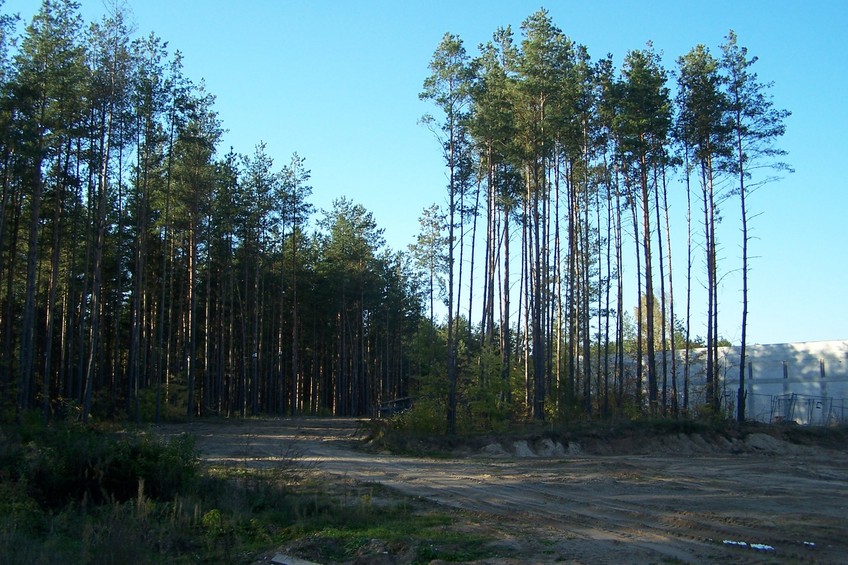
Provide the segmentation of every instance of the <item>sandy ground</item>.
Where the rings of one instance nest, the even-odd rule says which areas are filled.
[[[339,479],[381,484],[405,494],[474,513],[476,521],[501,537],[512,558],[486,561],[489,563],[848,563],[848,452],[808,447],[705,454],[663,454],[562,455],[547,457],[487,456],[483,454],[446,459],[417,458],[368,453],[355,445],[362,431],[356,419],[296,419],[199,422],[162,428],[165,434],[189,431],[196,435],[203,458],[211,464],[271,465],[294,454],[305,463]]]

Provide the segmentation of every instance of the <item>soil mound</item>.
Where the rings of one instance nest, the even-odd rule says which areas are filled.
[[[715,430],[666,432],[642,429],[630,429],[604,433],[593,431],[581,434],[563,434],[563,436],[490,438],[475,450],[473,446],[466,446],[465,453],[492,458],[566,458],[584,455],[665,455],[688,456],[732,454],[802,455],[817,447],[840,448],[834,445],[820,445],[808,434],[793,431],[787,435],[777,428],[765,428],[761,431],[755,430],[746,431],[734,429],[720,431]]]

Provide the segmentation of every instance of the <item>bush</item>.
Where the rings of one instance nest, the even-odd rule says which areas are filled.
[[[0,482],[0,531],[21,531],[27,534],[37,533],[45,529],[45,518],[37,502],[28,495],[25,484],[4,482]]]
[[[28,495],[43,508],[60,508],[70,502],[102,503],[129,500],[136,496],[141,482],[146,496],[159,500],[167,500],[178,494],[191,491],[198,477],[199,461],[193,437],[186,435],[177,436],[169,441],[154,439],[139,433],[124,433],[106,432],[79,425],[60,424],[55,426],[21,426],[13,434],[0,437],[0,479],[25,485]]]

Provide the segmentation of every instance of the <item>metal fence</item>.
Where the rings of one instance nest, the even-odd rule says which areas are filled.
[[[793,393],[774,396],[772,400],[772,407],[770,421],[775,422],[794,422],[801,425],[818,426],[843,425],[848,424],[848,416],[846,399],[839,399],[822,396],[812,396]]]

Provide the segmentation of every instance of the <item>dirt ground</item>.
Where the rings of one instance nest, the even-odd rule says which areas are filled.
[[[848,563],[848,450],[794,445],[758,433],[741,441],[710,441],[681,434],[655,441],[655,445],[537,445],[520,442],[508,447],[498,444],[450,458],[417,458],[367,452],[361,448],[362,424],[354,419],[299,418],[271,420],[200,421],[161,429],[166,434],[188,431],[196,435],[202,456],[208,463],[266,466],[297,453],[299,460],[337,479],[383,485],[400,493],[471,513],[474,528],[499,538],[508,558],[489,559],[484,563]]]

